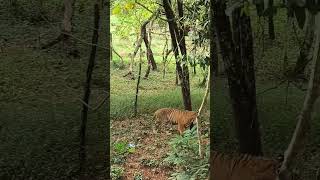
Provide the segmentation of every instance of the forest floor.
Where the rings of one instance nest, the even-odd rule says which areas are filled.
[[[123,175],[124,179],[130,180],[134,177],[140,176],[144,179],[153,180],[151,179],[167,180],[172,170],[170,167],[161,165],[161,161],[166,155],[166,154],[170,149],[168,142],[170,138],[170,135],[163,132],[159,134],[154,134],[151,128],[152,120],[152,116],[144,116],[137,118],[126,119],[115,121],[113,122],[111,127],[112,131],[112,142],[116,143],[123,142],[131,142],[135,147],[135,152],[129,153],[127,158],[123,166],[125,170]],[[125,135],[130,133],[130,136]]]
[[[162,128],[154,133],[152,127],[154,124],[153,114],[158,108],[169,107],[183,109],[182,105],[181,92],[180,86],[175,86],[174,70],[169,68],[166,78],[162,78],[161,71],[152,71],[148,79],[141,79],[140,89],[138,101],[138,114],[135,118],[133,115],[133,103],[135,96],[135,92],[136,80],[132,80],[127,77],[122,77],[127,71],[127,69],[112,69],[111,74],[111,119],[112,117],[111,134],[112,162],[115,176],[127,179],[141,178],[146,179],[157,179],[164,180],[169,178],[171,174],[175,171],[177,167],[168,165],[163,162],[172,147],[168,144],[174,136],[179,136],[175,126],[165,126],[168,128]],[[193,108],[198,110],[205,89],[197,87],[202,77],[200,72],[197,76],[191,77],[192,86],[194,87],[192,92],[193,102]],[[208,107],[203,115],[204,132],[208,132],[209,114]],[[130,145],[134,145],[134,151],[127,150]],[[147,67],[144,64],[143,69]]]

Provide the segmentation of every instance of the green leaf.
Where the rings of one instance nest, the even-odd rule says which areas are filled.
[[[120,6],[118,5],[119,6],[115,6],[112,11],[113,16],[114,15],[117,15],[121,13],[121,9],[122,10]]]
[[[129,153],[133,153],[137,150],[133,147],[131,148],[129,148],[128,151]]]
[[[126,3],[124,7],[126,10],[130,10],[134,9],[135,5],[135,3],[129,2],[127,3]]]
[[[244,15],[249,16],[250,14],[250,6],[249,2],[245,2],[243,8],[241,10],[241,16]]]

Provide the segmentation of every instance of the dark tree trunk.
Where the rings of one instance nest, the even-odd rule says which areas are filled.
[[[142,59],[141,55],[142,57],[141,48],[140,50],[140,57],[139,66],[138,79],[136,87],[136,93],[134,107],[134,116],[136,116],[138,112],[138,100],[139,88],[141,76]]]
[[[307,22],[305,36],[302,46],[300,50],[300,54],[299,55],[294,69],[294,73],[295,77],[299,77],[302,76],[303,78],[304,71],[308,63],[311,61],[312,57],[311,51],[312,47],[312,44],[314,40],[315,28],[315,15],[311,13],[309,13],[309,17]]]
[[[177,86],[181,85],[179,83],[179,77],[177,68],[176,66],[175,76],[176,74],[175,79],[175,85]],[[177,67],[177,62],[176,65]]]
[[[148,63],[148,67],[146,73],[144,77],[144,79],[148,78],[150,71],[150,70],[152,66],[152,70],[156,70],[157,68],[157,66],[155,62],[152,50],[150,46],[150,42],[149,42],[147,33],[146,28],[147,23],[145,23],[141,28],[141,35],[143,38],[146,48],[146,52]]]
[[[213,179],[214,172],[213,168],[214,164],[214,149],[215,151],[214,144],[215,135],[213,130],[215,125],[214,118],[215,116],[214,111],[217,107],[214,107],[214,84],[215,86],[214,77],[214,73],[215,67],[214,69],[215,60],[218,60],[214,58],[217,53],[214,48],[213,49],[215,43],[216,45],[216,40],[214,37],[215,31],[214,12],[214,7],[215,5],[214,0],[210,0],[209,16],[210,26],[210,68],[210,75],[209,73],[210,79],[210,128],[210,155],[209,159],[210,157],[209,163],[210,161],[209,172],[209,180]]]
[[[141,25],[140,31],[140,35],[139,35],[135,49],[132,55],[131,56],[131,62],[129,67],[129,71],[126,75],[122,76],[125,77],[129,75],[131,75],[131,79],[134,79],[133,71],[133,67],[134,59],[138,51],[141,47],[141,46],[143,39],[146,44],[147,50],[147,55],[148,61],[154,62],[154,66],[156,69],[156,65],[153,56],[152,50],[150,49],[150,45],[147,38],[146,27],[150,22],[153,19],[157,16],[160,11],[159,9],[158,9]],[[152,55],[152,59],[148,59],[150,58],[150,55]]]
[[[151,64],[148,60],[148,64],[146,73],[144,77],[144,79],[147,79],[150,73],[151,68]]]
[[[210,31],[211,31],[210,34],[210,55],[212,63],[213,64],[209,64],[212,65],[212,71],[209,72],[215,73],[214,74],[217,78],[219,74],[219,63],[218,59],[217,40],[217,36],[215,31],[215,27],[209,27],[211,28]],[[211,22],[212,25],[210,26],[214,26],[214,22]],[[212,21],[213,21],[212,17],[211,20]],[[210,15],[211,16],[213,17],[214,16]]]
[[[104,120],[105,124],[105,129],[106,129],[103,135],[105,138],[105,158],[104,169],[106,170],[105,175],[105,179],[111,179],[110,174],[111,174],[110,155],[110,121],[111,123],[110,116],[110,67],[111,51],[112,35],[110,32],[110,1],[106,1],[102,3],[106,4],[105,5],[106,15],[107,22],[106,20],[106,28],[105,32],[107,35],[106,39],[110,41],[109,45],[107,42],[106,47],[107,47],[106,58],[106,82],[107,80],[106,86],[106,90],[109,94],[106,101],[106,105],[105,110],[106,108],[106,113],[105,115],[106,119]]]
[[[255,155],[262,155],[262,151],[257,111],[256,100],[255,77],[254,65],[252,32],[250,18],[244,14],[240,15],[240,8],[236,8],[232,14],[233,22],[233,36],[232,34],[229,19],[225,13],[226,5],[223,0],[217,0],[213,6],[215,25],[216,30],[226,71],[228,78],[230,96],[231,98],[236,132],[240,147],[239,149],[240,153],[243,153]]]
[[[80,150],[79,154],[80,162],[80,175],[84,175],[85,166],[86,162],[86,135],[87,123],[88,107],[91,90],[91,86],[90,86],[94,67],[97,48],[98,38],[98,32],[100,24],[99,25],[100,17],[100,13],[99,0],[95,1],[94,10],[94,28],[92,38],[92,44],[90,56],[88,65],[87,69],[86,80],[84,90],[83,101],[83,105],[81,115],[80,137]]]
[[[268,30],[269,34],[269,38],[272,40],[276,39],[275,38],[274,24],[273,17],[273,8],[274,10],[273,3],[274,5],[273,0],[269,0],[269,3],[268,8],[271,8],[272,10],[268,16],[268,25],[269,29],[268,27],[269,32]]]
[[[110,52],[110,60],[113,61],[113,52],[112,54],[113,50],[112,52],[113,48],[112,37],[112,33],[110,33],[109,37],[110,41],[109,39],[110,45],[110,46],[112,49]],[[122,58],[114,49],[114,51],[118,56],[119,57],[120,57],[122,62],[123,62]],[[122,64],[123,66],[123,63]]]
[[[183,98],[184,106],[186,110],[192,110],[189,79],[189,75],[187,63],[184,63],[181,65],[180,55],[181,52],[182,62],[186,62],[186,59],[187,55],[183,30],[179,29],[177,23],[175,19],[174,13],[171,7],[169,0],[163,0],[163,6],[165,11],[166,17],[168,20],[169,29],[171,37],[173,49],[176,60],[176,67],[181,84],[182,94]],[[180,7],[182,7],[181,1],[178,1],[179,14],[179,15],[183,15],[183,11]],[[180,49],[180,53],[179,52]]]
[[[157,70],[157,66],[155,61],[154,58],[152,50],[150,46],[150,42],[149,42],[147,33],[146,28],[147,23],[146,25],[145,23],[145,27],[144,25],[141,29],[142,36],[146,47],[146,51],[147,51],[146,53],[148,61],[148,63],[150,63],[152,67],[152,70]]]
[[[50,42],[49,42],[41,47],[41,49],[46,49],[51,47],[55,45],[61,41],[63,41],[63,44],[68,46],[67,47],[71,46],[70,38],[72,33],[73,28],[72,24],[72,20],[74,13],[74,8],[75,0],[64,0],[64,15],[62,23],[63,24],[62,28],[62,32],[57,38]]]

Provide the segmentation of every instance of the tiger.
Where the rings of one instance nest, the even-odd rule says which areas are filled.
[[[184,111],[172,108],[161,108],[163,109],[159,109],[155,112],[153,117],[156,118],[156,123],[164,122],[166,123],[171,122],[172,124],[176,124],[178,125],[177,129],[179,132],[181,136],[187,127],[191,127],[192,129],[193,121],[194,123],[198,115],[198,112],[192,111]]]
[[[278,170],[280,167],[283,159],[280,158],[276,159],[266,158],[253,156],[245,154],[226,155],[222,153],[218,152],[213,152],[210,157],[210,180],[277,180],[278,174]]]

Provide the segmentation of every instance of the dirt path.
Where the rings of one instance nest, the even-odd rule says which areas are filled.
[[[173,136],[171,133],[161,132],[154,134],[152,130],[152,116],[144,116],[140,117],[131,119],[116,120],[112,122],[111,130],[112,136],[112,143],[117,142],[124,141],[134,145],[135,147],[135,153],[129,153],[124,163],[121,164],[125,171],[124,174],[124,179],[129,180],[140,177],[151,180],[155,179],[160,180],[164,180],[168,179],[171,172],[172,172],[172,168],[164,166],[162,162],[167,153],[169,149],[168,140]]]

